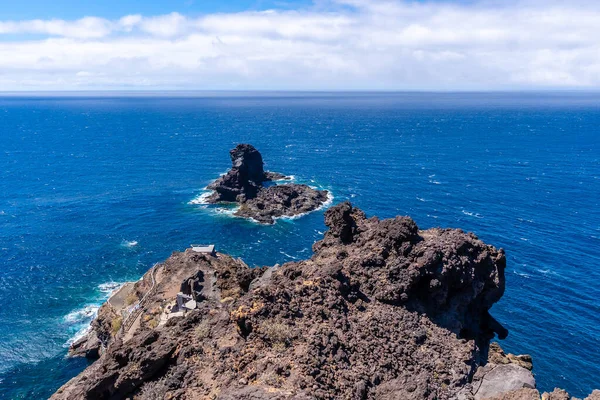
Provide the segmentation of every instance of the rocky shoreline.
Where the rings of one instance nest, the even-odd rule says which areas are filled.
[[[536,389],[531,357],[506,354],[491,339],[509,334],[488,312],[504,293],[506,259],[503,251],[485,244],[472,234],[452,229],[420,230],[408,216],[389,219],[367,218],[362,211],[345,202],[324,213],[328,230],[321,241],[314,244],[311,259],[268,267],[252,268],[227,254],[201,254],[192,249],[174,253],[119,296],[130,301],[104,304],[87,338],[73,345],[72,353],[100,359],[59,389],[51,399],[368,399],[553,400],[571,399],[566,393],[559,390],[541,395]],[[124,327],[128,307],[138,314]],[[184,307],[176,305],[182,296],[190,300]],[[596,391],[587,400],[600,400],[600,392]]]
[[[265,187],[264,182],[289,181],[290,177],[279,173],[264,171],[262,155],[251,144],[240,144],[230,151],[232,167],[228,172],[206,187],[214,192],[206,199],[208,203],[216,204],[221,203],[236,203],[240,206],[234,215],[241,217],[248,218],[263,224],[273,224],[277,218],[298,216],[319,209],[328,201],[329,195],[328,191],[314,189],[306,185],[289,183],[281,184]]]

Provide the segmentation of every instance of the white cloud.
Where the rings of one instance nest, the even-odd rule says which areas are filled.
[[[92,17],[85,17],[76,21],[52,20],[42,20],[12,21],[0,21],[0,34],[38,34],[56,36],[76,37],[84,39],[91,38],[101,38],[106,36],[112,32],[112,23],[104,19]]]
[[[129,32],[143,21],[143,17],[139,14],[134,14],[136,15],[128,15],[123,17],[118,21],[118,25],[124,29],[125,31]]]
[[[193,22],[178,13],[171,13],[171,14],[143,19],[139,24],[141,30],[152,35],[163,37],[173,37],[187,32],[191,32],[190,26]]]
[[[313,8],[293,11],[279,10],[217,14],[190,17],[175,13],[159,16],[128,15],[116,20],[88,17],[73,21],[54,20],[0,21],[0,90],[39,89],[89,89],[141,87],[199,89],[426,89],[599,88],[600,82],[600,4],[584,0],[573,2],[513,0],[500,3],[481,2],[459,5],[441,2],[408,2],[397,0],[332,0],[319,2]]]

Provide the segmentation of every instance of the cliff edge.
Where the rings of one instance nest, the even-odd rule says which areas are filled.
[[[224,254],[200,254],[191,249],[175,254],[151,270],[129,292],[139,301],[132,307],[134,320],[129,316],[119,326],[104,320],[90,333],[90,341],[104,339],[97,361],[54,393],[53,399],[429,399],[538,399],[530,357],[507,355],[489,341],[496,335],[503,337],[509,333],[488,312],[504,293],[505,252],[485,244],[472,234],[452,229],[419,230],[414,221],[406,216],[389,219],[367,218],[362,211],[345,202],[324,213],[328,230],[314,246],[311,259],[268,267],[250,268],[241,261]],[[107,326],[114,327],[106,338]],[[112,314],[103,312],[104,319]]]

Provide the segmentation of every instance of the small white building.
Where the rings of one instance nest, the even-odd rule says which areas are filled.
[[[215,247],[215,245],[207,245],[191,244],[191,249],[195,252],[199,253],[208,254],[212,256],[216,256]]]

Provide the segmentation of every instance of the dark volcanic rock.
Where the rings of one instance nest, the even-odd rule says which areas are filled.
[[[207,187],[215,192],[209,199],[210,202],[239,202],[256,196],[264,181],[270,179],[265,174],[263,167],[264,163],[261,154],[252,145],[246,144],[240,144],[230,151],[230,155],[232,163],[232,168],[224,175]]]
[[[496,344],[490,348],[489,340],[495,331],[504,337],[507,331],[489,315],[489,309],[504,293],[505,252],[485,244],[472,234],[450,229],[419,230],[414,221],[406,216],[386,220],[369,218],[346,202],[325,212],[328,229],[322,240],[314,244],[312,258],[275,267],[250,269],[239,260],[220,253],[214,257],[193,252],[175,253],[152,275],[157,281],[139,319],[148,322],[165,311],[183,282],[197,293],[198,308],[157,325],[144,322],[130,333],[115,335],[98,361],[58,390],[52,399],[329,399],[476,400],[490,398],[501,400],[540,400],[531,371],[531,357],[507,355]],[[556,390],[548,399],[569,399],[565,392]],[[141,282],[154,282],[147,274]]]
[[[315,210],[324,204],[328,198],[328,192],[313,189],[306,185],[291,184],[273,186],[259,191],[258,196],[243,203],[235,215],[248,218],[252,218],[261,223],[270,224],[274,223],[274,218],[285,216],[294,216],[306,213]]]
[[[153,289],[142,309],[139,326],[127,333],[119,331],[108,343],[99,360],[58,390],[51,399],[183,399],[263,399],[484,400],[540,400],[531,371],[531,357],[506,355],[498,345],[488,345],[494,331],[504,337],[508,332],[489,315],[489,309],[504,293],[505,252],[483,243],[473,234],[451,229],[420,230],[408,216],[389,219],[367,218],[364,213],[346,202],[327,211],[325,217],[329,230],[313,247],[314,255],[310,259],[268,268],[248,268],[242,261],[220,253],[215,258],[188,250],[173,255],[134,286],[138,295]],[[157,325],[149,323],[167,312],[183,282],[197,294],[198,308],[181,316],[174,316]],[[570,399],[565,392],[557,390],[543,398],[562,400]],[[600,399],[600,392],[594,392],[588,399]]]
[[[305,185],[292,184],[278,185],[267,188],[263,187],[263,182],[290,179],[284,175],[277,173],[264,171],[262,155],[251,145],[247,144],[240,144],[230,152],[232,163],[232,169],[207,187],[215,192],[207,199],[209,203],[230,202],[238,202],[242,207],[236,212],[237,216],[251,218],[261,223],[272,224],[275,218],[283,216],[294,216],[316,210],[326,202],[328,197],[327,191],[320,191]]]
[[[454,399],[468,385],[480,365],[485,363],[490,332],[498,328],[489,326],[488,310],[504,291],[505,254],[461,230],[437,229],[420,231],[412,219],[405,217],[383,220],[366,217],[363,212],[346,203],[330,209],[325,215],[329,230],[321,241],[315,244],[313,258],[272,268],[250,269],[238,260],[222,254],[212,258],[189,251],[174,254],[157,273],[158,285],[155,295],[178,292],[184,274],[198,283],[199,308],[158,326],[144,325],[127,337],[116,336],[98,361],[55,393],[53,399],[140,399],[163,398],[190,399]],[[169,301],[163,297],[152,298],[140,320],[147,320]],[[173,289],[164,283],[172,281]]]
[[[69,349],[69,356],[84,357],[91,359],[96,359],[101,355],[112,338],[112,321],[119,317],[114,309],[105,303],[99,310],[97,316],[92,322],[88,333],[83,337],[73,343]]]

